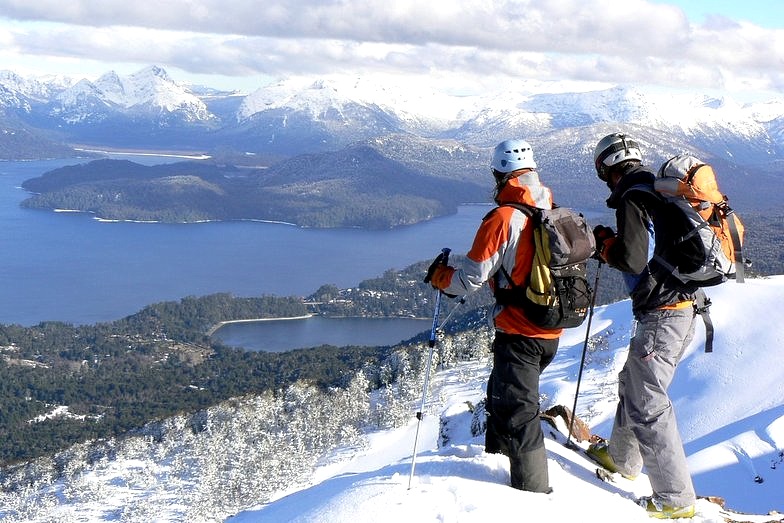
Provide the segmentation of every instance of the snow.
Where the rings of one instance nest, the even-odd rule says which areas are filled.
[[[316,79],[309,77],[291,77],[258,89],[244,98],[238,113],[238,119],[242,121],[261,111],[273,109],[285,108],[303,111],[315,117],[334,108],[340,109],[352,103],[368,107],[375,106],[406,119],[414,120],[429,119],[443,126],[454,125],[464,104],[461,97],[449,95],[421,85],[411,85],[399,77],[391,78],[375,77],[371,78],[332,75]]]
[[[126,109],[141,108],[150,108],[155,111],[175,112],[182,111],[192,120],[208,120],[210,116],[204,102],[184,87],[174,82],[161,67],[149,66],[131,75],[121,76],[112,71],[103,75],[94,82],[84,79],[59,93],[56,98],[63,107],[78,111],[82,104],[100,101],[101,105],[122,107]],[[81,116],[86,117],[88,112]]]
[[[70,408],[67,406],[56,406],[49,412],[36,417],[29,421],[29,423],[39,423],[44,421],[48,419],[59,418],[71,418],[83,420],[87,416],[79,415],[75,415],[70,412]]]
[[[297,490],[282,492],[267,504],[252,508],[226,520],[231,523],[272,522],[480,522],[508,520],[511,514],[525,521],[650,522],[649,518],[633,499],[651,493],[645,473],[632,482],[621,478],[610,484],[595,478],[595,466],[581,454],[565,448],[560,432],[545,432],[552,495],[528,493],[509,488],[508,462],[505,457],[483,453],[483,436],[471,436],[469,405],[482,400],[490,363],[474,361],[433,374],[426,412],[421,422],[415,473],[410,477],[416,419],[399,429],[371,434],[367,450],[317,470],[310,484]],[[784,353],[781,330],[771,320],[779,317],[780,302],[784,294],[784,275],[765,279],[747,279],[745,285],[732,282],[706,290],[713,303],[711,313],[716,331],[713,354],[703,353],[704,331],[701,324],[670,388],[697,493],[725,497],[727,509],[746,513],[736,518],[747,522],[782,521],[784,509],[784,393],[781,364]],[[591,323],[591,340],[581,383],[577,413],[598,435],[609,436],[614,411],[617,373],[625,357],[631,324],[628,300],[597,308]],[[560,404],[572,407],[586,326],[565,332],[557,358],[542,376],[543,407]],[[716,504],[700,498],[695,523],[723,523],[727,514]],[[439,447],[439,419],[446,420],[450,442]]]
[[[599,122],[624,122],[689,135],[728,133],[763,143],[769,140],[769,129],[784,117],[784,101],[781,97],[744,106],[720,91],[693,90],[685,77],[682,89],[607,84],[598,82],[536,81],[497,82],[481,89],[457,92],[451,83],[429,82],[381,73],[359,77],[352,75],[292,76],[262,87],[244,97],[236,115],[237,121],[242,122],[263,111],[278,110],[284,119],[290,111],[302,111],[316,121],[342,113],[349,121],[357,108],[395,120],[401,129],[429,133],[452,132],[464,125],[484,126],[487,122],[502,121],[528,129]],[[174,81],[162,67],[148,66],[126,77],[110,70],[95,81],[84,79],[77,81],[60,78],[25,79],[10,71],[0,71],[0,105],[31,110],[29,100],[56,102],[54,113],[71,122],[90,121],[111,110],[175,113],[189,121],[207,121],[214,118],[198,93]]]
[[[604,84],[574,84],[562,82],[526,82],[475,93],[455,94],[421,85],[407,85],[399,78],[356,78],[334,75],[317,79],[294,77],[261,88],[245,97],[237,114],[238,120],[243,121],[260,112],[273,109],[291,109],[306,112],[315,118],[333,108],[340,109],[352,103],[379,108],[412,124],[429,125],[433,128],[447,129],[468,121],[504,118],[518,120],[523,124],[562,115],[580,115],[591,121],[624,122],[688,133],[698,132],[705,128],[718,129],[746,137],[762,136],[765,132],[765,123],[782,116],[782,101],[777,99],[765,104],[744,107],[727,96],[716,97],[686,89],[667,89],[644,86],[608,86]]]
[[[593,462],[564,445],[563,433],[546,426],[545,441],[552,494],[525,493],[509,487],[508,459],[485,453],[483,435],[471,434],[472,407],[482,400],[491,363],[486,359],[462,362],[446,369],[434,368],[419,431],[415,468],[411,475],[418,403],[411,408],[411,420],[403,427],[366,434],[366,444],[340,448],[323,459],[307,483],[286,488],[232,516],[188,521],[224,521],[228,523],[282,522],[465,523],[509,520],[511,516],[530,522],[642,523],[652,521],[634,501],[652,492],[645,473],[633,481],[620,478],[610,484],[597,479]],[[761,279],[748,278],[743,285],[730,282],[707,290],[715,329],[714,353],[703,352],[704,330],[698,319],[697,335],[683,359],[670,390],[697,494],[723,497],[731,514],[705,499],[698,499],[694,523],[725,523],[725,516],[750,523],[784,521],[784,392],[781,362],[784,358],[780,306],[784,291],[784,275]],[[38,500],[45,504],[46,516],[31,510],[34,519],[8,519],[16,522],[131,521],[182,522],[189,498],[187,482],[172,476],[172,463],[160,462],[141,441],[137,451],[128,450],[122,459],[105,459],[72,475],[74,484],[53,483]],[[616,403],[617,375],[625,359],[632,325],[629,300],[595,308],[576,412],[595,434],[609,437]],[[565,331],[557,356],[541,377],[542,408],[558,405],[573,406],[587,325]],[[446,300],[445,318],[454,302]],[[0,503],[0,520],[5,508]]]

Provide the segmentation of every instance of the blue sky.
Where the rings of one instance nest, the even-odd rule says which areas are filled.
[[[692,22],[702,24],[711,16],[721,16],[733,20],[745,20],[765,28],[784,29],[784,2],[780,0],[682,0],[676,1],[662,1],[657,3],[673,5],[679,7]]]
[[[109,70],[127,75],[149,65],[161,65],[178,81],[249,92],[279,77],[343,74],[386,77],[396,81],[406,78],[438,88],[457,90],[484,90],[525,81],[565,81],[603,85],[645,84],[715,90],[746,99],[780,96],[784,89],[784,0],[427,0],[264,0],[158,0],[154,3],[122,0],[0,0],[0,67],[25,75],[63,74],[93,79]]]

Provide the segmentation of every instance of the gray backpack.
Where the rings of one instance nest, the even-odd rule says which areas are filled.
[[[550,329],[577,327],[586,319],[591,303],[592,291],[587,280],[587,262],[595,250],[595,241],[593,233],[582,215],[568,208],[539,209],[522,204],[506,203],[524,213],[532,220],[535,248],[529,280],[522,285],[517,285],[502,265],[501,271],[512,288],[500,288],[496,279],[495,297],[498,304],[520,306],[532,322],[543,328]]]

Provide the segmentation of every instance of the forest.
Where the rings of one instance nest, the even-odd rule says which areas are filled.
[[[251,352],[224,347],[210,340],[205,333],[212,324],[225,319],[299,316],[306,311],[302,298],[235,298],[227,293],[150,305],[136,314],[115,322],[79,327],[57,322],[45,322],[33,327],[6,325],[0,327],[0,403],[0,463],[8,464],[53,452],[80,441],[114,435],[142,426],[149,421],[204,408],[235,396],[274,390],[301,378],[322,387],[345,385],[347,371],[382,357],[385,351],[373,347],[325,347],[282,353]],[[67,406],[67,412],[51,415],[60,406]]]
[[[0,438],[0,465],[7,465],[56,452],[78,442],[120,435],[158,419],[199,411],[235,397],[266,392],[275,393],[300,380],[322,389],[347,386],[357,369],[378,367],[397,348],[393,347],[342,347],[324,346],[281,353],[252,352],[226,347],[207,336],[211,329],[224,320],[291,317],[307,315],[370,317],[432,317],[434,290],[422,281],[430,261],[421,261],[402,270],[391,270],[346,290],[327,284],[308,297],[238,297],[224,293],[153,304],[130,316],[113,322],[78,327],[60,322],[44,322],[32,327],[0,324]],[[784,231],[781,223],[769,217],[766,227],[747,228],[748,242],[756,247],[746,253],[756,260],[749,275],[784,273],[781,245],[784,245]],[[454,333],[475,329],[493,301],[487,287],[463,300],[445,300],[447,308],[459,307],[448,327]],[[600,273],[596,304],[606,304],[626,297],[620,273],[605,267]],[[371,373],[368,387],[376,388],[389,381]],[[593,285],[598,265],[591,259],[588,274]],[[409,341],[413,344],[426,341],[427,331]],[[453,263],[460,264],[461,256],[453,255]]]
[[[162,518],[167,511],[176,521],[218,521],[244,508],[268,500],[273,493],[311,478],[313,471],[334,448],[362,449],[367,431],[397,427],[412,420],[412,406],[421,395],[428,353],[420,343],[414,341],[384,352],[383,359],[350,369],[344,386],[321,387],[304,378],[276,390],[238,396],[197,411],[154,420],[137,429],[115,436],[77,443],[52,454],[3,468],[0,472],[0,502],[5,514],[23,522],[47,518],[49,509],[63,503],[105,503],[106,489],[91,472],[103,473],[120,463],[131,463],[119,476],[112,476],[132,493],[148,493],[128,500],[115,513],[119,521],[150,521]],[[441,337],[433,357],[434,368],[448,368],[457,362],[487,357],[491,336],[485,319],[480,313],[464,320],[461,332],[451,330]],[[51,495],[58,483],[67,485],[65,499]]]

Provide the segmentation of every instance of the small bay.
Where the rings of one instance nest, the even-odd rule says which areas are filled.
[[[324,344],[339,346],[380,346],[395,345],[431,328],[432,320],[405,318],[328,318],[316,316],[308,318],[287,319],[229,323],[221,327],[213,334],[213,338],[229,346],[242,348],[253,351],[281,352],[294,349],[312,347]]]

